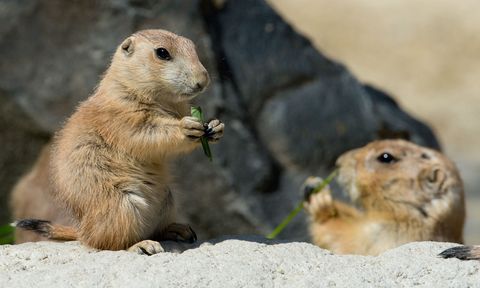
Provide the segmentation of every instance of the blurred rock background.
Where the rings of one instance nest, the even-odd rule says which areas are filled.
[[[414,142],[436,148],[440,146],[429,128],[406,113],[386,94],[380,90],[381,85],[366,86],[357,80],[343,65],[324,56],[305,38],[298,34],[262,0],[229,1],[189,0],[115,0],[101,1],[21,0],[15,1],[1,0],[0,5],[0,140],[0,180],[4,184],[0,189],[0,218],[2,222],[9,221],[7,206],[8,194],[17,179],[28,169],[42,146],[81,100],[85,99],[93,90],[119,42],[134,31],[147,28],[163,28],[191,38],[197,45],[200,58],[212,75],[212,86],[198,100],[208,117],[218,116],[228,125],[224,139],[213,148],[214,162],[210,164],[200,150],[179,160],[173,168],[177,177],[176,193],[181,221],[190,222],[202,239],[227,234],[254,233],[266,234],[290,211],[300,198],[297,189],[306,176],[314,174],[324,175],[330,171],[337,156],[349,149],[363,145],[374,139],[408,136]],[[281,238],[307,240],[304,218],[299,217],[284,233]]]
[[[323,53],[347,66],[352,73],[362,81],[373,84],[396,96],[395,98],[408,112],[424,121],[433,128],[444,150],[459,166],[466,186],[467,204],[466,243],[480,243],[480,136],[480,2],[473,0],[456,1],[442,0],[434,1],[424,0],[412,1],[392,0],[388,1],[354,0],[335,1],[323,0],[270,0],[269,2],[300,32],[309,37],[317,48]]]

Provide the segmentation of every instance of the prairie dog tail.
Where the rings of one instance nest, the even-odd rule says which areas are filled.
[[[480,245],[476,245],[478,246],[459,246],[451,248],[448,249],[440,253],[439,256],[445,258],[457,258],[461,260],[480,260]]]
[[[73,227],[52,224],[50,221],[34,219],[25,219],[12,223],[12,226],[26,230],[34,231],[42,236],[52,240],[65,241],[70,241],[77,240],[78,237],[77,230]]]

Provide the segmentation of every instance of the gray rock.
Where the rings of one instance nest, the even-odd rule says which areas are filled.
[[[0,179],[3,184],[0,190],[0,223],[9,221],[7,205],[8,194],[22,173],[26,172],[40,150],[41,146],[73,111],[78,102],[83,100],[92,92],[109,63],[112,53],[121,40],[136,30],[151,28],[162,28],[182,34],[195,41],[201,58],[207,69],[215,74],[215,68],[211,63],[213,58],[208,35],[204,30],[203,21],[198,1],[126,1],[119,0],[103,1],[87,0],[68,4],[63,1],[0,1],[0,37],[2,60],[0,64],[0,79],[1,101],[8,101],[8,105],[2,105],[0,119],[0,141],[5,148],[0,151]],[[214,110],[218,101],[218,93],[214,83],[212,88],[202,97],[206,100],[200,103],[209,110]],[[23,121],[31,124],[19,126]]]
[[[18,178],[29,169],[37,156],[39,149],[48,141],[49,135],[45,133],[41,133],[37,123],[33,122],[19,106],[12,97],[7,96],[0,90],[0,141],[1,145],[0,156],[0,182],[3,186],[0,190],[0,219],[6,222],[9,218],[9,212],[7,208],[9,195],[7,189],[14,186]]]
[[[480,287],[480,261],[462,261],[455,259],[442,259],[437,256],[443,250],[457,244],[449,243],[421,242],[408,244],[386,252],[377,257],[348,255],[342,256],[336,255],[307,243],[267,242],[258,237],[244,237],[240,239],[223,238],[205,242],[192,247],[169,243],[164,244],[167,251],[176,251],[147,256],[139,255],[123,251],[94,251],[81,246],[75,242],[62,244],[45,242],[31,243],[13,246],[0,246],[0,282],[2,287],[201,287],[414,287]]]
[[[298,86],[278,93],[265,104],[258,121],[259,132],[263,141],[284,166],[311,173],[320,173],[333,166],[337,157],[346,150],[359,147],[377,137],[376,132],[379,128],[379,122],[373,113],[374,104],[358,83],[345,71],[344,75],[332,78],[318,78],[317,81]],[[346,103],[355,103],[358,105],[350,105]]]
[[[377,133],[380,138],[400,138],[407,139],[418,144],[440,150],[440,145],[435,137],[432,130],[428,126],[407,114],[406,112],[402,110],[392,97],[389,96],[384,92],[377,88],[367,85],[364,88],[372,100],[375,105],[372,112],[380,119],[380,130],[377,130]]]
[[[201,238],[209,238],[228,233],[268,233],[300,199],[297,190],[304,178],[311,174],[324,174],[331,169],[336,157],[344,151],[382,137],[408,136],[417,143],[439,147],[430,129],[403,112],[386,94],[363,86],[341,65],[325,57],[304,37],[298,34],[262,0],[228,1],[220,8],[208,0],[165,0],[159,1],[139,0],[77,1],[70,3],[60,0],[0,1],[0,54],[0,84],[1,96],[15,109],[3,110],[0,116],[0,134],[6,149],[0,150],[0,167],[8,167],[0,171],[0,200],[4,200],[21,172],[25,171],[46,139],[45,134],[51,135],[72,112],[77,104],[91,93],[109,62],[114,49],[122,39],[136,30],[150,28],[163,28],[191,38],[196,44],[202,61],[212,76],[211,88],[195,102],[203,108],[207,118],[217,117],[227,123],[224,139],[213,147],[214,163],[209,163],[200,151],[179,160],[174,168],[177,181],[176,194],[180,219],[191,224]],[[307,239],[304,217],[298,217],[280,237],[292,239]],[[0,201],[0,222],[10,221],[6,217],[5,201]],[[22,120],[32,124],[18,126]]]
[[[365,144],[375,139],[405,137],[424,145],[439,148],[437,141],[430,130],[401,110],[390,97],[378,90],[360,84],[343,66],[319,54],[308,40],[297,33],[272,10],[264,1],[248,0],[244,1],[228,1],[220,9],[208,4],[205,9],[207,27],[212,40],[222,87],[221,93],[225,103],[219,114],[227,122],[227,131],[218,151],[224,173],[232,180],[232,185],[243,205],[245,218],[251,220],[253,225],[266,232],[279,222],[299,200],[297,193],[300,183],[307,175],[316,174],[325,175],[333,166],[336,158],[345,151]],[[306,239],[305,222],[296,220],[282,236],[291,239]]]
[[[17,12],[12,15],[5,13],[5,18],[8,23],[14,22],[7,31],[3,31],[0,48],[2,59],[0,67],[0,86],[19,103],[28,115],[37,122],[44,131],[53,132],[71,112],[78,102],[90,94],[109,61],[112,53],[116,47],[110,43],[117,43],[133,31],[133,18],[127,10],[115,7],[108,2],[88,1],[76,2],[75,6],[64,1],[55,0],[51,1],[29,1],[30,5],[24,5],[21,0],[11,9]]]

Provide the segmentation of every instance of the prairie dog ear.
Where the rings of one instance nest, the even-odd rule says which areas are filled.
[[[120,46],[123,53],[127,56],[129,56],[133,54],[134,50],[134,41],[133,37],[130,37],[125,40],[124,40]]]
[[[419,176],[419,181],[422,188],[425,192],[436,193],[441,194],[443,189],[443,185],[447,177],[447,174],[442,167],[434,166],[423,169]]]

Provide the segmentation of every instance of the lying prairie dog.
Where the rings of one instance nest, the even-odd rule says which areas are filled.
[[[310,218],[310,231],[313,242],[320,247],[328,249],[335,253],[344,254],[378,255],[384,251],[412,241],[445,241],[463,243],[463,227],[465,216],[465,207],[462,181],[454,164],[440,152],[425,148],[403,140],[385,140],[373,142],[363,147],[345,153],[336,161],[339,171],[338,182],[360,209],[350,205],[333,199],[328,188],[311,196],[304,204]],[[323,180],[311,176],[305,181],[303,190],[306,195]]]

